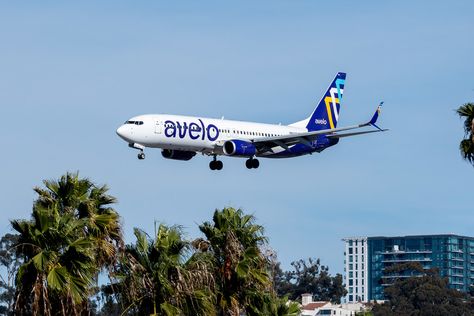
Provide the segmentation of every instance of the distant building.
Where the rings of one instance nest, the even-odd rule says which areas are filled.
[[[344,281],[348,293],[344,300],[349,303],[358,302],[364,302],[384,299],[384,288],[390,285],[392,279],[409,277],[413,275],[400,275],[388,274],[385,269],[395,264],[414,262],[420,263],[424,269],[438,268],[441,277],[448,277],[449,287],[460,291],[467,292],[469,288],[474,282],[474,238],[448,234],[446,235],[431,235],[384,237],[362,237],[344,238],[345,246],[345,256]]]
[[[333,304],[330,302],[324,301],[312,302],[312,294],[302,294],[301,316],[312,316],[327,315],[350,316],[355,316],[358,312],[363,312],[369,309],[365,305],[360,303],[350,304]]]
[[[356,237],[352,238],[347,238],[343,239],[345,242],[345,258],[344,279],[348,293],[345,301],[349,303],[358,302],[365,302],[369,300],[368,291],[368,284],[367,280],[368,270],[368,257],[367,237]]]

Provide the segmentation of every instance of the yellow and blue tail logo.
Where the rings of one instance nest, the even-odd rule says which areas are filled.
[[[343,95],[346,73],[339,72],[334,79],[326,92],[311,116],[307,125],[307,130],[312,131],[336,128],[339,116],[341,100]]]

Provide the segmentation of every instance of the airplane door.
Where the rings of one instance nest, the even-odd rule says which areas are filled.
[[[163,125],[161,121],[156,121],[155,132],[156,134],[160,134],[162,133]]]

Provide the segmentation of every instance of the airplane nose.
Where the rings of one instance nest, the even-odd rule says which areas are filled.
[[[119,127],[116,131],[117,135],[124,139],[125,139],[126,135],[125,128],[123,125]]]

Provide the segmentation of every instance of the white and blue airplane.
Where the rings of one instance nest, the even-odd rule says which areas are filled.
[[[260,167],[257,157],[274,158],[288,158],[319,152],[338,143],[339,139],[343,137],[387,131],[378,127],[376,123],[383,102],[381,102],[372,118],[368,122],[356,125],[338,128],[337,125],[344,88],[346,74],[339,71],[312,114],[307,118],[287,126],[270,124],[186,116],[161,114],[140,115],[129,119],[115,132],[133,148],[139,150],[138,159],[145,159],[144,148],[162,148],[162,157],[170,159],[187,161],[194,157],[197,152],[214,157],[209,166],[211,170],[220,170],[224,167],[222,161],[217,160],[217,156],[223,155],[233,157],[247,158],[245,166],[249,169]],[[343,131],[354,130],[370,126],[375,128],[368,130],[339,133]]]

